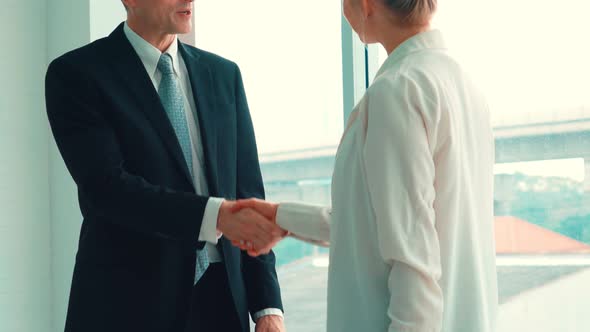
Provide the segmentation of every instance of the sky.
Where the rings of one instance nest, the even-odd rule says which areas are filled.
[[[197,46],[216,53],[237,62],[241,69],[250,108],[254,124],[260,153],[294,150],[337,144],[343,129],[341,22],[340,0],[299,0],[295,2],[280,0],[217,0],[195,2],[195,33]]]
[[[300,0],[296,2],[281,0],[221,0],[196,2],[195,30],[197,46],[221,55],[238,63],[241,69],[256,133],[260,154],[338,144],[342,131],[341,4],[339,0]],[[439,10],[432,26],[442,30],[450,51],[471,74],[488,98],[494,125],[536,122],[559,118],[575,118],[590,110],[590,42],[590,0],[563,0],[559,1],[539,0],[439,0]],[[559,169],[578,169],[579,162],[568,160],[559,167],[541,167],[519,162],[518,167],[535,172],[545,168],[548,174]],[[379,56],[381,61],[387,56],[382,52]]]
[[[590,107],[590,21],[588,17],[590,10],[590,0],[562,0],[558,1],[542,0],[486,0],[440,0],[441,7],[435,23],[445,34],[450,49],[474,77],[487,95],[492,113],[492,120],[495,124],[533,121],[542,114],[574,112],[582,106]]]

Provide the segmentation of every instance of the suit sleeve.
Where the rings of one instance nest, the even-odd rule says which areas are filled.
[[[409,78],[398,77],[390,80],[386,79],[376,82],[368,92],[366,139],[362,151],[366,179],[376,223],[378,238],[378,246],[382,259],[391,268],[388,280],[390,299],[387,315],[391,320],[389,331],[439,331],[442,325],[443,301],[439,279],[441,275],[440,249],[435,222],[434,200],[435,165],[429,142],[423,114],[433,110],[437,107],[421,90],[419,86]]]
[[[46,105],[48,117],[56,143],[68,169],[78,187],[79,194],[90,204],[84,207],[87,213],[135,231],[155,236],[181,241],[194,248],[201,248],[205,243],[197,241],[207,198],[190,193],[180,192],[150,183],[140,176],[128,172],[125,168],[125,160],[120,150],[116,134],[102,112],[101,108],[100,97],[88,74],[62,57],[51,63],[46,76]]]
[[[255,135],[239,68],[236,65],[236,79],[235,83],[236,95],[237,121],[237,195],[237,199],[252,198],[265,199],[264,187],[259,164]],[[253,314],[263,309],[272,308],[283,309],[278,279],[275,267],[275,256],[272,250],[269,254],[251,258],[246,252],[242,252],[243,274],[247,290],[249,311]]]

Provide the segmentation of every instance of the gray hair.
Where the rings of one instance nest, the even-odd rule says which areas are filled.
[[[436,10],[437,6],[437,0],[382,0],[391,10],[402,18],[404,22],[411,24],[423,24],[428,22]]]

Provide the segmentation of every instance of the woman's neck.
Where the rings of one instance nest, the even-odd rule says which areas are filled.
[[[384,47],[389,56],[397,47],[410,38],[420,33],[430,30],[430,24],[420,26],[402,27],[392,24],[392,25],[384,29],[379,30],[385,32],[378,40],[380,44]]]

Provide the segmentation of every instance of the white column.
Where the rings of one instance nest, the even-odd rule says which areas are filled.
[[[51,188],[50,193],[52,229],[51,235],[52,251],[53,295],[52,300],[54,332],[63,331],[65,322],[72,275],[79,234],[82,219],[79,209],[76,186],[67,170],[51,134],[49,134],[50,148],[50,180]],[[96,39],[106,36],[121,22],[125,19],[124,9],[120,1],[88,0],[51,0],[51,4],[48,8],[48,54],[47,63],[64,53],[87,44]]]
[[[90,40],[95,40],[107,36],[122,22],[126,20],[126,12],[120,0],[109,1],[99,0],[90,0]]]
[[[75,186],[67,171],[50,132],[48,139],[50,143],[50,193],[52,237],[52,272],[53,276],[52,289],[53,293],[52,300],[53,332],[63,331],[64,327],[75,254],[81,221],[76,195]],[[52,0],[52,5],[48,7],[48,56],[47,63],[64,53],[89,42],[90,35],[89,18],[89,5],[87,0],[83,1]]]
[[[0,12],[0,43],[2,50],[0,65],[0,331],[21,332],[49,332],[51,325],[50,303],[51,299],[50,246],[50,218],[48,170],[48,158],[47,129],[43,98],[43,82],[46,60],[46,0],[14,1],[3,2]]]

